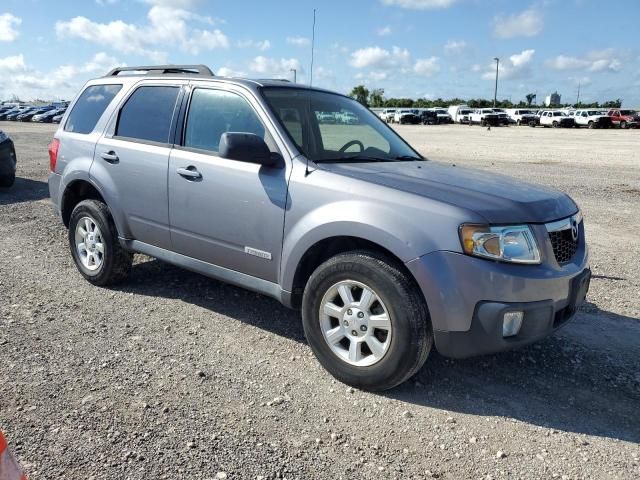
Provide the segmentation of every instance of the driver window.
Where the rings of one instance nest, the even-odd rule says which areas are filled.
[[[334,110],[314,110],[313,113],[318,124],[323,147],[325,152],[336,152],[357,153],[369,149],[375,149],[383,151],[385,153],[389,153],[391,148],[389,144],[382,135],[369,125],[361,122],[357,114],[351,110],[343,109],[338,111]]]
[[[272,152],[278,152],[273,139],[253,109],[246,100],[237,94],[220,90],[197,88],[193,92],[187,118],[184,139],[184,146],[192,148],[214,152],[218,153],[221,134],[228,132],[236,132],[251,133],[263,138]]]

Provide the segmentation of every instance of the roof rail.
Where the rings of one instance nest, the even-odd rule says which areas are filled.
[[[146,66],[117,67],[108,72],[105,77],[117,76],[123,72],[146,72],[145,75],[152,75],[156,74],[165,75],[184,74],[197,75],[211,77],[214,75],[210,68],[202,64],[197,65],[168,65]]]

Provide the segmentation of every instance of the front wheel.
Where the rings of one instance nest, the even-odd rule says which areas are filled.
[[[68,234],[71,253],[78,269],[85,279],[95,285],[104,286],[115,284],[124,280],[130,272],[132,263],[132,254],[127,251],[120,245],[115,225],[107,206],[102,202],[95,200],[84,200],[75,207],[71,215]]]
[[[425,362],[433,342],[433,338],[428,311],[421,293],[414,281],[391,260],[374,252],[357,251],[338,255],[326,261],[316,269],[306,285],[303,297],[303,324],[306,337],[314,353],[324,368],[341,382],[366,390],[376,391],[387,390],[403,382],[415,374]]]

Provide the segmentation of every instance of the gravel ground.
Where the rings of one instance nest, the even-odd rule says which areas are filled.
[[[520,128],[487,129],[466,126],[398,127],[400,133],[431,159],[495,171],[564,189],[576,199],[585,213],[594,273],[589,301],[570,324],[552,337],[523,350],[456,362],[433,353],[416,378],[385,394],[369,394],[340,385],[319,367],[305,342],[299,316],[270,299],[138,255],[130,281],[113,289],[92,288],[76,271],[68,251],[65,230],[54,217],[48,204],[46,147],[53,133],[52,126],[0,122],[0,127],[15,138],[20,176],[12,190],[0,190],[0,425],[30,479],[79,478],[95,479],[450,478],[640,478],[640,283],[636,275],[640,268],[640,215],[640,131],[561,130]]]

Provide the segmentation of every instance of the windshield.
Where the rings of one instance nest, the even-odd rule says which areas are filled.
[[[304,89],[269,87],[261,89],[267,102],[292,140],[306,157],[314,162],[333,161],[396,161],[417,159],[423,159],[391,129],[374,114],[355,100],[333,93]],[[328,123],[319,121],[318,116],[320,112],[332,115],[337,121]]]

